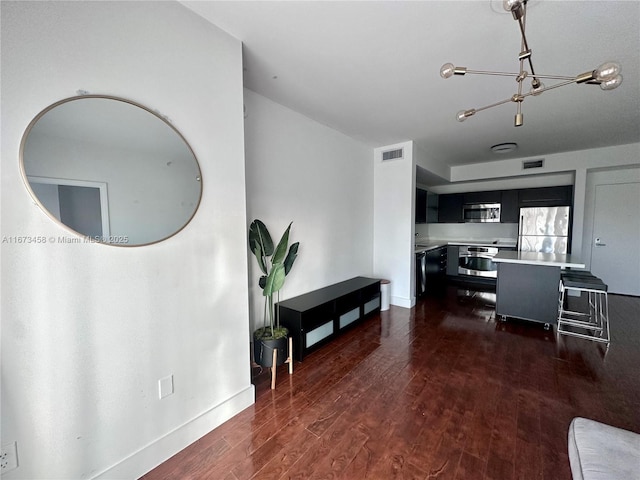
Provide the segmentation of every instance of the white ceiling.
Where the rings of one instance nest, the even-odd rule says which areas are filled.
[[[576,1],[532,0],[528,1],[527,36],[536,73],[572,76],[594,69],[608,59],[621,62],[624,82],[617,90],[603,91],[595,85],[569,85],[523,101],[524,126],[513,127],[516,105],[510,103],[478,113],[461,124],[454,119],[459,110],[481,107],[511,97],[518,85],[513,78],[471,75],[442,79],[438,70],[446,62],[476,70],[517,71],[520,40],[518,25],[498,0],[455,1],[260,1],[256,2],[187,0],[180,2],[244,43],[245,87],[376,148],[412,139],[433,159],[453,166],[516,157],[535,157],[558,152],[640,142],[640,1]],[[491,145],[514,141],[520,146],[515,153],[498,156],[490,151]]]

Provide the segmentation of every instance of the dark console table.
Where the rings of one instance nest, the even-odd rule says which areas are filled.
[[[380,279],[361,277],[357,277],[286,300],[279,303],[280,323],[288,329],[293,339],[295,358],[302,362],[304,356],[312,350],[330,341],[347,328],[354,325],[374,312],[380,312]]]

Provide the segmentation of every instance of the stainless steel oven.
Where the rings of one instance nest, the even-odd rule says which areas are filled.
[[[487,203],[485,204],[463,204],[463,221],[469,223],[487,223],[485,222],[495,223],[500,222],[501,203]]]
[[[459,246],[458,273],[461,275],[490,278],[497,278],[497,265],[491,260],[498,252],[498,247],[471,246]]]

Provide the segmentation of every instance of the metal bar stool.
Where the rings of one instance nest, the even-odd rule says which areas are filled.
[[[575,280],[598,281],[600,280],[588,270],[574,270],[566,269],[561,272],[561,280],[559,286],[559,293],[558,311],[564,311],[565,314],[569,312],[567,309],[567,299],[564,293],[564,284],[563,280]],[[580,316],[586,315],[587,313],[575,311],[570,313]],[[589,298],[589,304],[593,303],[591,298]]]
[[[610,340],[607,287],[601,279],[586,271],[568,271],[561,274],[559,304],[558,325],[557,330],[559,334],[574,336],[608,344]],[[570,291],[576,291],[580,297],[586,292],[586,308],[582,310],[569,310],[567,306],[567,299],[565,294]]]
[[[571,280],[575,281],[584,280],[588,282],[597,282],[602,283],[600,279],[587,270],[572,270],[568,269],[561,272],[561,279],[559,291],[560,291],[559,300],[559,311],[563,309],[566,311],[567,299],[564,293],[563,287],[564,285],[563,279],[565,281]],[[586,313],[575,311],[575,315],[583,315]],[[589,298],[590,304],[593,303],[592,298]]]

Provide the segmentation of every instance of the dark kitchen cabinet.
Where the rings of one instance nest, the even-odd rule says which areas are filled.
[[[416,297],[420,297],[426,293],[426,251],[415,252],[415,293]]]
[[[463,194],[446,194],[442,195],[439,195],[438,216],[438,223],[462,223],[463,221],[462,209],[464,201],[464,197]]]
[[[424,252],[416,253],[416,296],[421,296],[425,294],[437,294],[441,293],[446,284],[447,260],[448,253],[447,246],[446,246]]]
[[[478,204],[497,203],[501,202],[501,191],[481,191],[479,192],[469,192],[463,194],[463,204]]]
[[[547,207],[573,205],[573,186],[569,185],[568,186],[548,187],[524,189],[519,190],[519,207]]]
[[[501,217],[500,219],[501,223],[519,223],[519,201],[518,190],[514,189],[512,190],[505,190],[501,192]]]
[[[447,252],[447,247],[445,246],[427,252],[427,257],[426,261],[427,267],[427,292],[434,295],[442,295],[446,287]]]
[[[439,195],[438,218],[439,223],[460,223],[464,222],[462,211],[464,204],[501,203],[500,223],[519,223],[519,209],[525,207],[545,207],[573,205],[573,186],[567,186],[547,187],[490,191],[472,192],[461,194],[451,194]]]
[[[447,264],[447,246],[427,251],[426,265],[427,273],[427,282],[429,285],[430,281],[438,282],[446,274]]]
[[[458,266],[459,246],[453,245],[449,245],[447,248],[447,259],[446,274],[449,276],[458,276]]]
[[[416,187],[415,208],[415,224],[434,223],[438,223],[438,195]]]
[[[439,195],[431,192],[427,192],[427,223],[438,223],[439,199]]]
[[[415,203],[415,224],[422,224],[427,223],[427,191],[422,189],[416,188]]]

